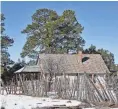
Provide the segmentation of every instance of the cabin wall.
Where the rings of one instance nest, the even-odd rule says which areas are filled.
[[[102,83],[103,82],[105,82],[105,74],[89,74],[89,77],[94,81],[92,82],[96,82],[98,77],[101,78]],[[74,74],[76,75],[71,74],[67,75],[69,74],[65,75],[65,78],[69,79],[69,80],[71,83],[75,80],[77,80],[77,77],[78,73]],[[80,78],[79,83],[81,81],[84,75],[83,73],[79,73]],[[61,76],[55,76],[58,78],[63,79],[64,77],[64,75],[59,75]],[[104,79],[104,80],[103,81],[103,79]]]

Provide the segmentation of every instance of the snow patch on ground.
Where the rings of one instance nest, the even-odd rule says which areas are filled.
[[[47,98],[35,97],[20,95],[0,95],[0,107],[2,106],[6,108],[4,109],[30,109],[38,107],[50,107],[59,106],[59,105],[68,107],[73,106],[78,106],[82,103],[81,102],[74,100],[69,100],[55,99]]]

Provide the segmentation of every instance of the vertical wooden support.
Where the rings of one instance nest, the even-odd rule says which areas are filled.
[[[92,74],[92,82],[94,82],[94,74]]]
[[[16,94],[19,94],[18,87],[18,78],[17,74],[15,74],[16,82]]]
[[[19,74],[20,83],[22,88],[22,93],[25,94],[25,90],[23,78],[23,74]]]
[[[37,84],[37,95],[40,96],[40,92],[41,94],[40,89],[40,84],[41,86],[40,77],[40,73],[38,73],[37,77],[38,75],[37,79],[38,77],[37,81],[38,79]]]
[[[33,78],[34,90],[34,95],[35,97],[37,92],[36,91],[37,84],[36,86],[36,73],[33,73]]]
[[[16,94],[16,76],[14,74],[14,92],[12,93]]]
[[[23,72],[22,76],[23,88],[25,94],[27,95],[26,87],[25,80],[25,74]]]
[[[80,75],[79,79],[80,77],[79,84],[79,96],[78,100],[81,100],[82,92],[82,75]]]
[[[34,89],[33,80],[33,74],[31,74],[31,85],[32,95],[32,97],[34,93]]]
[[[80,78],[79,72],[77,75],[77,100],[80,100],[79,91]]]

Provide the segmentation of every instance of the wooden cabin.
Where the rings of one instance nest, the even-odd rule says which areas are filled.
[[[15,76],[16,75],[19,77],[20,83],[24,83],[21,81],[31,81],[31,84],[33,84],[28,87],[28,83],[24,86],[27,87],[27,91],[28,89],[32,90],[33,94],[35,93],[37,97],[37,93],[40,97],[41,95],[39,92],[47,94],[48,91],[54,91],[59,93],[62,95],[58,95],[62,97],[63,97],[67,95],[67,92],[74,92],[71,90],[75,90],[76,93],[69,95],[68,93],[68,96],[73,98],[76,97],[80,100],[87,98],[88,99],[95,99],[94,97],[92,98],[91,98],[93,95],[96,96],[96,101],[100,101],[100,97],[97,97],[99,94],[98,91],[95,93],[98,93],[97,95],[95,95],[93,94],[91,86],[89,88],[89,86],[91,83],[93,88],[94,87],[95,90],[98,89],[102,88],[103,89],[106,87],[105,84],[105,80],[104,80],[106,73],[110,73],[105,63],[100,54],[82,54],[81,52],[78,54],[39,54],[39,56],[37,60],[37,64],[33,66],[26,66],[15,72]],[[50,82],[50,86],[49,83],[48,86],[52,89],[50,90],[46,89],[44,85]],[[90,80],[87,80],[85,75],[87,75],[87,78],[90,78]],[[46,80],[41,81],[39,81],[43,79],[42,78]],[[99,79],[101,81],[98,81],[98,77]],[[33,80],[35,80],[34,83],[33,82]],[[106,99],[105,97],[104,100]],[[35,83],[35,87],[34,85]],[[38,87],[37,85],[38,83]],[[61,87],[60,85],[61,83]],[[102,87],[101,86],[102,83]],[[83,93],[84,91],[84,95]],[[64,96],[63,94],[64,92]]]
[[[15,72],[16,75],[22,75],[22,76],[27,74],[28,75],[34,75],[34,76],[41,73],[41,72],[48,75],[49,73],[53,73],[58,76],[62,76],[64,74],[71,77],[71,78],[75,78],[73,77],[79,75],[77,74],[83,75],[84,73],[85,72],[91,76],[92,78],[96,76],[97,75],[104,77],[107,71],[108,73],[109,71],[100,54],[84,54],[78,53],[80,54],[39,54],[39,56],[37,60],[37,64],[32,66],[26,66]],[[50,71],[51,70],[53,71]]]

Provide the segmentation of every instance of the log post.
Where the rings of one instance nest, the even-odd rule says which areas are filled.
[[[77,77],[77,99],[78,101],[80,96],[79,95],[79,88],[80,80],[80,76],[78,72]]]

